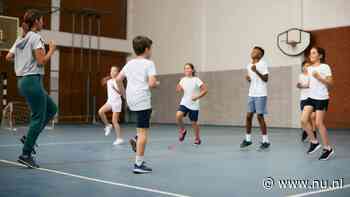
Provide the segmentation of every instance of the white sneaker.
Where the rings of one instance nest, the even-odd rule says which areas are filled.
[[[113,145],[120,145],[124,143],[124,140],[119,138],[120,139],[116,139],[113,143]]]
[[[112,130],[113,129],[112,125],[109,125],[104,128],[105,134],[105,136],[108,136]]]

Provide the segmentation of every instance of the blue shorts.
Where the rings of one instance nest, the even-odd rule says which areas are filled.
[[[248,97],[248,112],[252,113],[263,114],[267,114],[267,97],[265,96],[261,97]]]
[[[183,112],[185,117],[186,117],[188,113],[190,121],[195,122],[199,121],[198,120],[199,114],[199,110],[192,110],[186,107],[187,106],[180,105],[178,109],[178,111]]]
[[[150,120],[152,112],[152,109],[146,109],[148,110],[136,111],[137,119],[137,128],[146,128],[146,129],[150,128]]]

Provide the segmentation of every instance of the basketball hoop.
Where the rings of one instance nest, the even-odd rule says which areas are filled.
[[[297,56],[301,54],[309,47],[311,39],[311,35],[309,32],[296,28],[292,28],[290,29],[279,34],[278,33],[277,40],[277,45],[281,52],[286,55],[291,56]]]

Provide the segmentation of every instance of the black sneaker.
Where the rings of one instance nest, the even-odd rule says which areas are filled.
[[[308,136],[306,131],[304,130],[303,130],[301,138],[301,141],[304,142]]]
[[[269,148],[270,147],[270,143],[266,142],[262,142],[259,148],[261,149],[259,150],[265,150]]]
[[[315,143],[310,143],[310,146],[308,152],[307,150],[307,154],[311,154],[317,151],[321,146],[319,143],[313,144]]]
[[[22,144],[24,144],[26,139],[26,136],[25,135],[23,136],[22,137],[20,140]],[[36,154],[36,151],[34,147],[33,146],[32,153],[32,154]],[[35,147],[38,147],[37,143],[36,145],[35,143]]]
[[[22,164],[23,164],[29,168],[39,168],[39,167],[38,163],[37,165],[34,159],[35,158],[30,155],[22,155],[20,156],[19,157],[18,162]]]
[[[134,164],[134,166],[133,173],[137,174],[141,174],[150,173],[152,172],[152,169],[151,168],[146,166],[145,163],[146,162],[141,162],[143,163],[139,166],[136,164]]]
[[[251,141],[243,140],[244,141],[240,144],[240,148],[245,148],[251,145],[253,143]]]
[[[131,138],[129,141],[130,144],[133,151],[136,152],[137,150],[137,138],[135,137],[136,138]]]
[[[320,160],[327,160],[334,154],[334,150],[332,148],[331,150],[323,149],[323,151],[319,159]]]

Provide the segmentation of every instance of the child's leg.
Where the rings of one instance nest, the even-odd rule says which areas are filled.
[[[112,118],[112,122],[115,130],[116,135],[116,139],[117,138],[121,139],[122,137],[121,129],[119,123],[119,117],[120,113],[118,112],[113,112]]]
[[[146,128],[137,128],[137,146],[136,157],[142,157],[143,159],[145,151],[145,147],[147,143],[148,139],[148,129]]]
[[[313,107],[308,105],[304,107],[301,117],[301,124],[302,128],[306,131],[309,137],[310,142],[315,143],[317,143],[318,142],[313,132],[313,130],[311,122],[311,115],[313,112]]]
[[[197,121],[193,121],[192,124],[192,128],[194,129],[195,135],[195,140],[200,140],[200,127]]]
[[[177,111],[176,116],[176,120],[179,130],[182,131],[185,129],[183,121],[184,116],[185,116],[184,112],[180,111]]]
[[[326,127],[324,123],[325,116],[326,112],[325,111],[321,111],[317,110],[316,113],[316,125],[319,130],[324,147],[326,149],[330,150],[331,148],[330,146],[328,132]]]
[[[257,116],[257,120],[258,120],[260,127],[262,136],[263,135],[267,135],[267,128],[266,123],[264,119],[264,115],[263,114],[258,114]]]
[[[316,127],[316,114],[314,111],[311,115],[311,122],[314,133],[315,132],[317,128]]]
[[[105,126],[110,125],[110,123],[109,123],[105,113],[109,112],[110,110],[111,112],[111,107],[110,105],[106,103],[107,104],[105,104],[100,108],[98,112],[100,117],[103,122]]]
[[[252,122],[254,114],[253,112],[248,112],[246,115],[246,134],[250,135],[251,134],[252,126]]]

